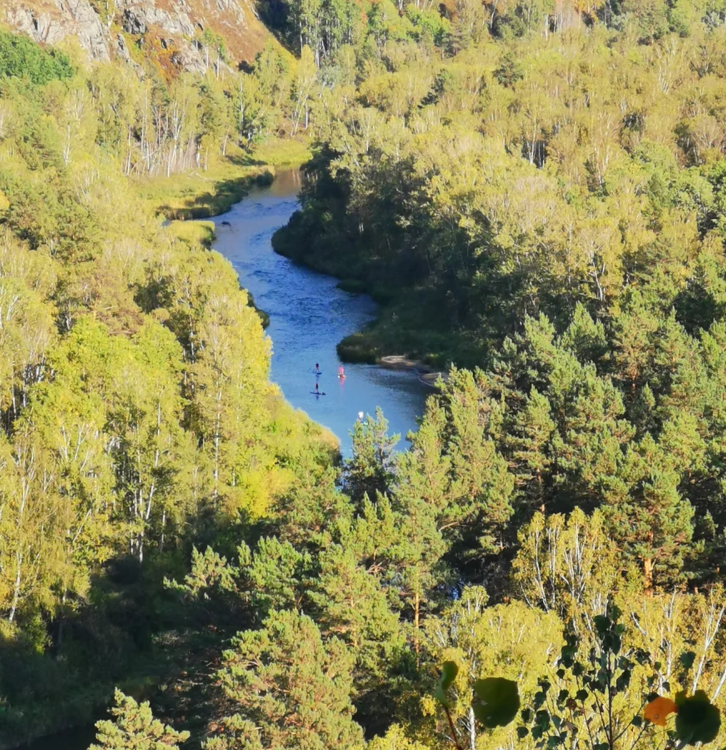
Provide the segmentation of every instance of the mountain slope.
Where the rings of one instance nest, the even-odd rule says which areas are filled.
[[[0,0],[0,22],[40,43],[57,44],[69,38],[75,38],[92,59],[132,58],[130,51],[135,44],[148,56],[156,50],[171,51],[174,64],[181,69],[202,71],[209,63],[209,56],[201,40],[206,31],[207,40],[218,35],[223,38],[226,51],[232,64],[252,60],[271,37],[257,16],[252,0]]]

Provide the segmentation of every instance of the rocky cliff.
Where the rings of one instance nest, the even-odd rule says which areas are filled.
[[[70,37],[75,38],[92,59],[132,58],[135,47],[148,56],[163,57],[176,67],[189,70],[202,70],[210,64],[210,49],[202,41],[205,31],[223,37],[230,62],[251,61],[270,36],[258,17],[254,7],[254,0],[0,0],[0,24],[5,23],[12,29],[26,34],[41,43],[56,44]]]

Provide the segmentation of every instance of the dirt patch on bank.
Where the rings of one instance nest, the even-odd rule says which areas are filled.
[[[431,387],[435,387],[440,377],[445,383],[449,374],[445,371],[439,370],[421,361],[412,359],[401,355],[390,355],[379,358],[377,361],[378,366],[388,369],[399,370],[406,370],[415,372],[420,380]]]

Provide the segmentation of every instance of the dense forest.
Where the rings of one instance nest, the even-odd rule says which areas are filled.
[[[269,349],[260,321],[231,268],[220,256],[165,229],[137,194],[136,176],[182,170],[226,149],[227,125],[242,139],[232,114],[240,82],[209,75],[165,80],[152,69],[143,79],[116,63],[87,67],[60,51],[47,52],[21,38],[0,34],[0,185],[3,228],[0,261],[0,746],[77,721],[88,721],[118,680],[140,685],[170,674],[169,661],[190,638],[173,606],[165,602],[164,578],[183,578],[194,549],[267,517],[281,495],[328,472],[336,451],[333,438],[292,410],[268,381]],[[259,69],[249,80],[261,81]]]
[[[11,33],[0,32],[0,668],[0,747],[91,718],[110,704],[93,750],[200,748],[211,750],[421,750],[567,747],[591,750],[680,747],[726,739],[718,711],[726,707],[726,595],[722,573],[726,542],[726,4],[718,0],[577,1],[515,0],[398,3],[349,0],[265,0],[259,13],[276,37],[250,65],[234,66],[220,37],[201,33],[195,43],[209,51],[206,73],[186,73],[144,58],[143,44],[132,49],[134,62],[89,63],[76,48],[45,49]],[[228,262],[174,225],[166,227],[144,193],[157,180],[234,163],[257,168],[256,148],[270,138],[311,143],[300,210],[274,240],[277,251],[340,277],[344,288],[371,291],[384,305],[380,321],[340,345],[341,356],[366,359],[394,352],[448,367],[405,451],[398,452],[382,411],[353,425],[353,456],[343,461],[332,436],[288,405],[268,379],[270,348],[257,313]]]

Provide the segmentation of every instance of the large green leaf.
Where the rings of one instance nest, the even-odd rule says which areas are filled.
[[[459,671],[458,665],[452,661],[448,661],[443,664],[441,676],[438,684],[434,692],[434,697],[445,706],[450,706],[446,697],[446,692],[453,683]]]
[[[520,706],[520,700],[516,682],[502,678],[487,678],[478,680],[474,683],[474,698],[472,702],[472,708],[477,719],[484,727],[491,728],[507,725],[513,721],[516,716]]]
[[[704,691],[699,690],[692,697],[686,697],[679,693],[676,699],[678,710],[676,721],[676,733],[679,739],[687,744],[706,743],[711,742],[717,735],[721,724],[719,708],[712,705]]]

